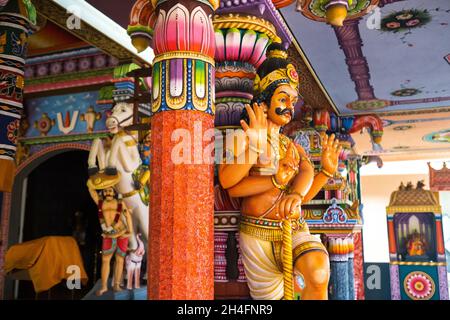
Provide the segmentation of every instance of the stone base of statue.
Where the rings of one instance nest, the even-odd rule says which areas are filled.
[[[96,293],[101,287],[101,279],[99,279],[90,291],[84,296],[82,300],[147,300],[147,286],[142,286],[137,289],[129,290],[125,288],[119,292],[114,292],[111,283],[111,278],[109,281],[109,290],[100,296],[97,296]]]

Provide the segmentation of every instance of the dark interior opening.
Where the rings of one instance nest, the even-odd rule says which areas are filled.
[[[101,246],[101,229],[98,221],[96,205],[90,197],[86,184],[88,178],[87,171],[88,151],[70,151],[55,156],[46,161],[33,170],[28,177],[28,181],[23,233],[23,242],[40,238],[46,236],[73,236],[77,241],[84,262],[84,266],[89,279],[89,283],[80,290],[67,290],[64,281],[47,292],[43,292],[36,296],[31,281],[20,281],[18,295],[18,299],[80,299],[86,294],[100,276],[101,258],[100,254]]]

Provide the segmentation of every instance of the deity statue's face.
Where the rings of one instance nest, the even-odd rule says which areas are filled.
[[[293,88],[290,85],[285,84],[278,86],[274,92],[267,110],[267,118],[279,126],[283,126],[289,123],[293,119],[294,115],[294,107],[297,102],[298,98],[298,92]]]
[[[110,187],[111,188],[107,188],[103,190],[103,194],[106,200],[112,200],[114,198],[115,194],[115,193],[114,189]]]

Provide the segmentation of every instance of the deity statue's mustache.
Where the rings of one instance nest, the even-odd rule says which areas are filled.
[[[275,109],[275,111],[277,115],[281,115],[290,114],[291,118],[295,117],[294,116],[294,110],[291,109],[278,107],[278,108]]]

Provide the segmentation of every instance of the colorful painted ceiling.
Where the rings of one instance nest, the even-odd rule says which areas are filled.
[[[295,10],[295,3],[280,10],[295,37],[341,115],[363,113],[399,111],[437,108],[450,105],[450,1],[446,0],[381,0],[370,15],[346,21],[344,27],[334,28],[320,21],[314,5],[317,0],[306,0],[303,14]],[[366,6],[379,1],[359,0],[355,2]]]
[[[443,108],[443,112],[421,113],[410,114],[406,113],[379,115],[383,121],[384,131],[382,149],[374,150],[370,142],[370,138],[368,132],[356,133],[351,136],[355,142],[355,150],[358,154],[365,155],[379,155],[385,160],[401,160],[424,159],[450,159],[450,109]]]

